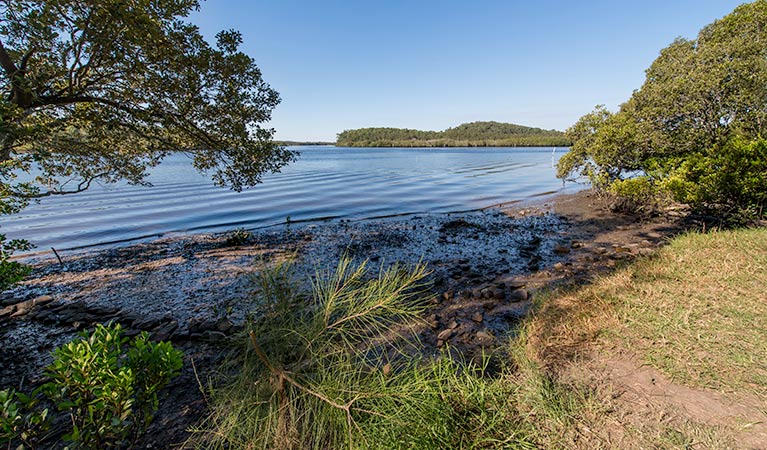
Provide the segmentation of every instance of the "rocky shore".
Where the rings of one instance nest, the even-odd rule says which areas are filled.
[[[131,335],[148,330],[156,340],[169,340],[185,351],[188,362],[183,375],[174,381],[145,442],[159,448],[184,440],[188,428],[204,412],[204,396],[198,387],[215,368],[227,340],[242,327],[256,289],[251,276],[262,266],[286,259],[293,259],[297,279],[306,282],[318,271],[334,266],[344,253],[374,266],[425,263],[431,272],[433,306],[425,319],[422,342],[435,350],[447,344],[469,355],[492,346],[507,334],[530,307],[533,291],[561,283],[580,283],[633,257],[649,254],[669,236],[681,231],[682,212],[674,210],[646,219],[613,214],[599,198],[587,191],[527,206],[459,214],[419,215],[367,221],[339,221],[285,226],[249,233],[236,240],[229,234],[185,236],[103,250],[62,255],[62,263],[52,255],[30,260],[35,272],[23,284],[0,295],[0,386],[26,389],[40,382],[43,367],[50,362],[50,350],[74,337],[76,332],[113,319],[122,323]],[[162,438],[152,433],[163,428]]]

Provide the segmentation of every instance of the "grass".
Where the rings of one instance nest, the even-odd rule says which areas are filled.
[[[424,308],[423,266],[372,273],[365,266],[353,267],[346,259],[333,271],[316,276],[312,294],[296,293],[289,270],[283,266],[261,273],[257,317],[238,357],[234,358],[227,376],[211,387],[211,413],[192,444],[204,448],[390,448],[394,449],[479,448],[721,448],[730,446],[734,428],[741,427],[704,424],[695,418],[671,417],[662,409],[642,415],[616,400],[615,386],[587,372],[596,353],[627,352],[661,371],[676,383],[764,399],[767,388],[767,229],[691,234],[677,238],[652,257],[641,259],[587,286],[537,295],[535,309],[519,328],[517,336],[494,357],[507,363],[491,375],[483,364],[473,365],[443,354],[424,356],[415,337]]]
[[[585,287],[547,293],[539,297],[537,309],[528,319],[525,327],[526,343],[525,349],[530,359],[562,380],[567,379],[596,359],[610,363],[610,358],[632,355],[640,362],[656,368],[674,383],[694,388],[717,390],[736,402],[745,398],[761,402],[764,410],[767,390],[767,230],[762,228],[689,234],[676,238],[652,257],[641,259]],[[638,420],[622,420],[635,412],[618,410],[604,416],[603,422],[613,422],[632,446],[652,445],[662,448],[685,448],[693,444],[707,448],[727,447],[734,431],[745,428],[735,423],[722,427],[684,419],[673,422],[645,417]],[[617,407],[608,394],[602,396],[606,412]],[[588,378],[581,370],[576,379]]]

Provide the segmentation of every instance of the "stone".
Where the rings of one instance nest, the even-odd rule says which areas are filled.
[[[494,337],[488,333],[483,331],[480,331],[476,333],[476,338],[481,341],[493,342],[494,338]]]
[[[16,310],[16,306],[15,305],[11,305],[4,308],[0,309],[0,318],[3,318],[7,316],[11,316]]]
[[[506,281],[504,286],[510,290],[515,290],[520,289],[526,286],[526,284],[524,281],[516,280],[512,280],[510,281]]]
[[[513,302],[525,301],[529,299],[529,294],[527,290],[523,289],[517,289],[519,290],[512,291],[509,295],[509,300]]]
[[[214,341],[225,340],[226,336],[223,332],[209,330],[202,333],[202,337],[207,340],[210,341]]]
[[[478,312],[473,315],[472,316],[472,320],[475,322],[480,323],[482,322],[484,318],[482,313],[480,312]]]
[[[557,245],[553,248],[553,252],[558,255],[562,255],[570,253],[571,249],[567,247],[562,245]]]
[[[153,332],[151,338],[154,341],[166,341],[170,339],[178,328],[178,323],[175,319],[166,323]]]
[[[445,301],[448,301],[452,299],[454,295],[454,292],[451,290],[444,292],[442,296]]]
[[[458,327],[458,325],[457,321],[454,320],[450,322],[447,327],[450,329],[454,329]]]
[[[440,341],[444,341],[448,339],[452,336],[454,332],[453,329],[448,328],[442,331],[437,335],[437,339]]]
[[[564,269],[565,267],[565,266],[562,262],[558,262],[553,265],[553,267],[554,269],[560,271]]]

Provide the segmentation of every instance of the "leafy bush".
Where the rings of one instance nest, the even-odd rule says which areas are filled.
[[[10,443],[17,440],[29,447],[33,447],[37,437],[48,429],[50,422],[47,409],[37,410],[38,401],[34,396],[27,396],[10,388],[9,390],[0,390],[0,443],[8,443],[10,449]]]
[[[237,228],[230,233],[226,240],[226,246],[239,246],[245,244],[253,238],[253,233],[243,228]]]
[[[695,154],[684,159],[676,170],[672,171],[666,184],[677,200],[697,206],[717,210],[726,214],[747,212],[749,215],[764,216],[767,203],[767,139],[748,140],[737,137],[713,148],[705,154]]]
[[[31,249],[33,246],[28,242],[24,240],[15,240],[7,241],[5,234],[0,234],[0,292],[8,289],[28,275],[30,271],[29,267],[17,262],[9,260],[15,251],[22,251]]]
[[[45,370],[51,381],[44,386],[48,396],[57,403],[58,409],[70,411],[72,431],[63,438],[86,448],[102,448],[108,446],[125,446],[144,432],[158,406],[157,392],[180,372],[183,354],[166,342],[154,343],[149,341],[148,334],[143,333],[131,340],[125,337],[120,324],[113,324],[106,326],[98,325],[92,333],[84,332],[79,339],[55,349],[53,363]]]
[[[647,214],[651,215],[655,213],[663,206],[669,202],[669,195],[664,186],[657,183],[649,177],[645,176],[638,177],[615,181],[609,185],[608,192],[614,197],[611,208],[618,211],[635,214]]]

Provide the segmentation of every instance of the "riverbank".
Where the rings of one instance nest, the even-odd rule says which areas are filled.
[[[671,236],[683,230],[682,212],[671,210],[664,215],[646,220],[611,214],[594,194],[583,192],[535,205],[462,214],[426,215],[357,222],[335,221],[319,224],[292,225],[248,235],[239,243],[229,234],[210,234],[168,239],[97,252],[64,255],[61,264],[52,256],[34,260],[34,274],[17,289],[3,293],[0,334],[3,340],[0,385],[27,388],[37,382],[53,348],[71,339],[77,331],[107,320],[117,320],[134,333],[150,330],[156,338],[170,340],[185,351],[187,360],[184,374],[173,382],[146,439],[160,447],[185,440],[187,428],[197,422],[206,407],[198,385],[214,372],[227,340],[242,325],[254,287],[250,275],[259,268],[279,260],[294,259],[298,278],[308,280],[316,269],[333,266],[344,253],[385,267],[396,262],[411,264],[423,261],[432,273],[434,301],[421,342],[436,349],[447,344],[471,356],[499,344],[527,313],[535,291],[561,285],[585,282],[637,256],[651,254]]]

